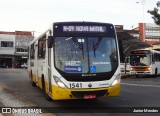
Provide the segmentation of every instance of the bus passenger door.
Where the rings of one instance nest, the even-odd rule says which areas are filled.
[[[49,88],[49,92],[52,92],[52,88],[51,77],[52,79],[51,74],[51,70],[52,72],[51,67],[51,56],[52,58],[51,53],[52,49],[51,51],[52,45],[53,44],[51,44],[53,40],[53,37],[52,36],[48,36],[48,43],[47,41],[48,45],[47,48],[48,46],[48,74]]]

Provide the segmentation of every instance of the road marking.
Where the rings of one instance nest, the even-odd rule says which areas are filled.
[[[123,85],[124,85],[137,86],[150,87],[160,87],[160,86],[152,85],[146,85],[134,84],[124,83],[120,83]]]

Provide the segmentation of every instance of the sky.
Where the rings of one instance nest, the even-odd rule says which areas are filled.
[[[149,13],[146,12],[149,10],[153,10],[154,7],[156,7],[156,2],[157,4],[158,0],[145,0],[144,4],[142,6],[142,0],[0,0],[0,31],[34,31],[35,35],[37,34],[37,35],[41,33],[46,30],[47,30],[48,26],[54,22],[65,21],[85,21],[100,22],[111,23],[115,25],[124,25],[125,30],[126,29],[131,29],[132,26],[140,22],[150,23],[154,23],[154,22]],[[143,16],[143,6],[144,8],[144,19]]]

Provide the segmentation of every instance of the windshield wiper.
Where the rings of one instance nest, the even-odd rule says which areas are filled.
[[[102,37],[98,38],[98,41],[96,43],[95,45],[93,40],[93,45],[94,57],[96,57],[96,50],[99,46],[102,39]]]
[[[93,40],[93,45],[94,57],[96,57],[96,55],[95,51],[96,51],[94,42]]]
[[[83,60],[84,58],[84,51],[83,42],[81,45],[81,48],[80,48],[82,52]]]

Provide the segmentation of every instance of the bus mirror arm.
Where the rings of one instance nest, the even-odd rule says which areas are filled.
[[[51,68],[49,65],[48,67],[49,71]]]
[[[53,36],[48,36],[48,48],[52,48],[53,42]]]

